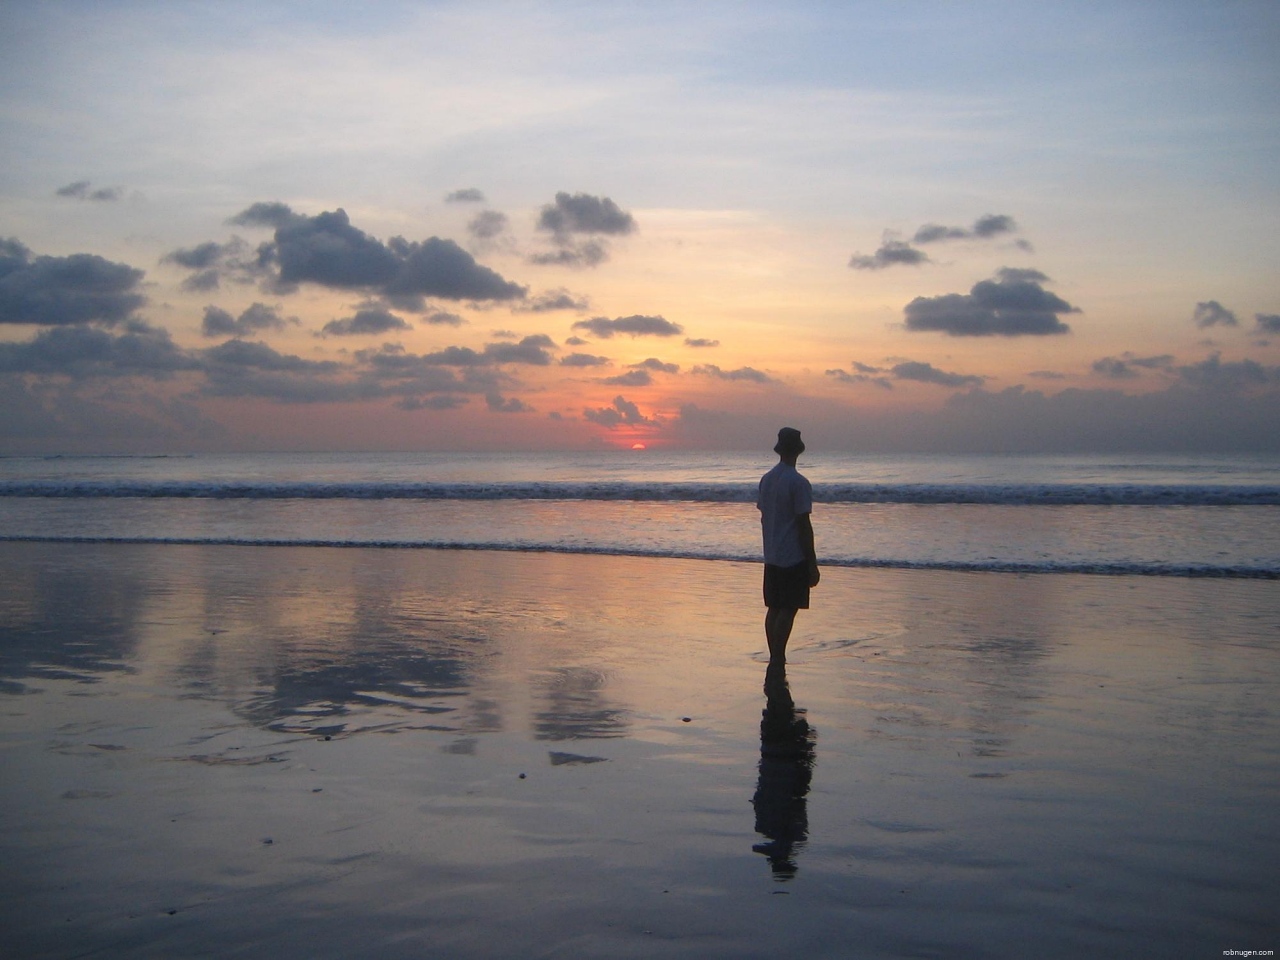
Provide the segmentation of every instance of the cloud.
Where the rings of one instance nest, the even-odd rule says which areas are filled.
[[[531,298],[525,303],[514,307],[516,311],[533,313],[542,312],[549,312],[565,310],[582,311],[589,309],[590,303],[586,296],[577,297],[564,288],[557,288]]]
[[[144,271],[91,254],[75,254],[61,257],[32,255],[31,251],[15,239],[1,239],[0,244],[0,323],[51,326],[90,323],[113,325],[123,322],[147,301],[139,291]]]
[[[545,366],[553,362],[548,352],[557,348],[554,343],[548,336],[539,334],[525,337],[517,343],[492,343],[485,346],[483,355],[489,361],[495,363],[512,363]]]
[[[601,382],[608,385],[634,387],[649,386],[652,382],[652,375],[645,369],[635,369],[619,375],[603,379]]]
[[[1140,374],[1134,368],[1171,371],[1173,364],[1173,355],[1163,355],[1147,357],[1139,357],[1127,352],[1119,358],[1103,357],[1092,364],[1092,370],[1099,375],[1111,379],[1136,379]]]
[[[771,377],[760,371],[750,367],[743,367],[732,370],[723,370],[718,366],[709,364],[696,366],[691,369],[692,374],[708,376],[728,381],[742,381],[763,384],[775,382]]]
[[[576,322],[572,325],[572,329],[584,329],[601,338],[610,338],[619,333],[634,336],[657,336],[661,337],[674,336],[683,333],[683,327],[660,316],[633,315],[612,319],[598,317]]]
[[[679,372],[679,365],[674,363],[667,363],[652,357],[630,366],[635,369],[641,369],[669,374],[675,374]]]
[[[886,390],[893,390],[893,384],[887,377],[871,375],[880,371],[875,368],[867,368],[866,365],[855,363],[855,368],[865,368],[863,372],[851,373],[842,369],[829,369],[824,371],[825,375],[845,384],[859,384],[868,383]]]
[[[890,373],[895,379],[913,381],[954,388],[969,386],[981,386],[985,381],[986,377],[975,375],[965,375],[943,371],[926,362],[906,361],[896,365],[890,369]]]
[[[322,335],[346,336],[351,335],[376,335],[398,330],[411,330],[412,326],[402,318],[383,308],[373,305],[365,305],[357,310],[352,317],[333,320],[326,324],[321,331]]]
[[[956,239],[988,239],[1005,234],[1017,232],[1018,227],[1013,218],[1007,215],[990,214],[981,217],[969,228],[927,224],[919,228],[913,237],[913,242],[921,245]]]
[[[567,242],[559,249],[553,252],[533,254],[528,258],[529,262],[538,265],[564,266],[573,267],[594,267],[608,259],[608,247],[602,240],[590,239],[577,244]]]
[[[490,241],[503,234],[509,223],[507,216],[499,211],[485,210],[477,214],[467,225],[468,233],[475,239],[481,241]]]
[[[994,280],[979,281],[967,295],[949,294],[936,297],[917,297],[904,308],[907,329],[911,331],[933,331],[955,336],[1026,336],[1066,334],[1071,328],[1059,319],[1059,314],[1081,312],[1077,308],[1044,289],[1041,284],[1049,279],[1036,270],[1003,268]]]
[[[638,228],[631,214],[620,209],[614,201],[607,197],[597,197],[583,193],[571,195],[566,192],[557,192],[554,203],[542,207],[537,224],[539,230],[551,232],[559,238],[574,233],[620,235],[630,234]]]
[[[621,394],[614,398],[611,406],[584,410],[584,419],[610,429],[625,425],[646,425],[654,422],[641,414],[637,405],[633,402],[626,400]]]
[[[500,393],[495,391],[486,394],[486,403],[490,411],[500,413],[519,413],[534,412],[534,408],[517,398],[503,398]]]
[[[223,367],[278,371],[302,371],[316,373],[331,373],[339,371],[343,365],[335,361],[319,361],[309,360],[293,355],[282,354],[263,342],[234,339],[202,351],[211,368]]]
[[[233,237],[226,243],[206,242],[191,248],[182,248],[172,251],[160,259],[162,264],[171,263],[194,272],[182,282],[182,289],[199,292],[217,289],[223,276],[239,283],[251,283],[270,275],[271,271],[269,246],[265,245],[256,251],[250,251],[247,243],[239,237]]]
[[[1193,315],[1194,321],[1199,328],[1206,328],[1220,325],[1225,326],[1237,326],[1239,322],[1237,316],[1231,311],[1225,308],[1216,299],[1197,303]]]
[[[364,290],[405,309],[420,309],[424,296],[455,300],[502,301],[524,299],[527,288],[508,281],[494,271],[477,263],[472,256],[452,241],[434,237],[418,242],[395,236],[384,244],[353,226],[342,208],[312,216],[297,215],[284,204],[255,204],[232,219],[234,223],[274,226],[274,241],[259,248],[259,259],[275,271],[271,286],[283,292],[305,282],[333,289]]]
[[[562,358],[559,362],[561,366],[576,367],[591,367],[608,365],[611,361],[606,357],[598,356],[575,352]]]
[[[1216,393],[1235,394],[1257,387],[1266,387],[1273,384],[1280,384],[1280,366],[1266,366],[1249,359],[1223,362],[1217,353],[1200,363],[1179,367],[1176,371],[1184,383]]]
[[[466,321],[460,316],[451,312],[440,310],[431,310],[424,313],[420,319],[424,322],[430,325],[437,325],[458,326],[463,325]]]
[[[971,387],[981,387],[987,379],[982,376],[961,374],[944,371],[927,362],[904,360],[887,369],[853,361],[854,373],[839,369],[825,370],[826,375],[847,384],[870,384],[885,389],[893,390],[893,380],[919,382],[952,388]]]
[[[558,192],[553,203],[542,206],[536,226],[539,231],[550,233],[558,249],[548,253],[535,254],[529,257],[530,262],[539,265],[579,267],[593,267],[608,259],[608,246],[601,236],[626,236],[638,228],[633,216],[619,207],[612,199],[581,193]],[[587,239],[575,239],[575,234]]]
[[[300,321],[293,317],[287,321],[279,315],[277,309],[260,303],[254,303],[236,318],[227,311],[212,305],[205,307],[201,330],[204,337],[234,336],[239,337],[267,330],[282,330],[290,323],[296,324]]]
[[[113,202],[122,198],[124,192],[122,188],[117,187],[93,189],[89,180],[82,180],[71,183],[56,190],[57,196],[81,200],[99,202]]]
[[[878,270],[897,265],[918,265],[931,262],[930,258],[924,253],[901,241],[886,240],[873,255],[863,255],[855,254],[848,263],[849,268],[864,270]]]
[[[165,380],[177,372],[200,369],[201,364],[197,359],[174,344],[167,331],[136,322],[123,333],[117,334],[85,326],[64,326],[39,332],[31,341],[18,343],[0,343],[0,373],[59,375],[79,379],[141,376]]]
[[[686,346],[693,348],[712,348],[717,347],[721,344],[719,340],[700,338],[686,338],[684,342]]]
[[[1280,314],[1263,314],[1259,313],[1255,315],[1255,319],[1259,332],[1280,334]]]
[[[476,188],[463,188],[452,191],[445,196],[445,201],[450,203],[467,202],[484,202],[486,198],[482,191]]]
[[[480,352],[469,347],[451,346],[422,357],[421,362],[432,365],[467,367],[480,367],[501,364],[519,364],[539,366],[548,366],[553,362],[549,351],[556,349],[554,342],[547,335],[538,334],[525,337],[517,343],[489,343]]]

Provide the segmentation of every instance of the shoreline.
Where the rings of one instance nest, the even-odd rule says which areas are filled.
[[[273,954],[281,958],[353,955],[771,957],[790,952],[836,957],[855,941],[866,955],[1215,955],[1228,948],[1272,948],[1280,841],[1273,795],[1280,778],[1280,596],[1268,582],[830,568],[796,623],[784,697],[767,695],[758,565],[555,553],[0,542],[0,613],[9,627],[0,670],[0,809],[10,827],[0,841],[0,914],[16,956]]]
[[[135,546],[165,546],[326,549],[413,550],[448,552],[481,552],[696,561],[761,565],[763,561],[755,556],[711,555],[694,552],[627,550],[590,546],[514,545],[487,543],[397,541],[393,540],[339,541],[319,539],[276,539],[90,536],[0,534],[0,543],[61,544]],[[819,565],[825,569],[921,571],[1055,576],[1152,577],[1183,579],[1209,579],[1280,580],[1280,570],[1265,566],[1186,564],[1171,567],[1134,561],[1117,563],[1095,562],[1074,563],[999,561],[992,562],[822,558]]]

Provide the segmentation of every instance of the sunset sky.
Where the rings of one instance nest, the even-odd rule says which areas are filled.
[[[1280,4],[1272,2],[906,3],[90,2],[6,2],[0,17],[0,453],[231,450],[420,450],[753,447],[784,422],[830,449],[889,451],[1280,451]]]

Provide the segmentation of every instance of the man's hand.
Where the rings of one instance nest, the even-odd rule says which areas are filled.
[[[810,561],[809,566],[809,587],[816,587],[820,581],[820,571],[816,561]]]

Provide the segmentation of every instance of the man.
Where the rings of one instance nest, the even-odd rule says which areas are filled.
[[[757,505],[761,512],[765,564],[764,577],[764,598],[767,609],[765,628],[771,662],[785,663],[785,653],[797,610],[809,608],[809,591],[820,579],[810,515],[812,507],[811,484],[796,470],[796,461],[805,448],[799,429],[785,427],[780,430],[774,450],[781,459],[760,481]]]

